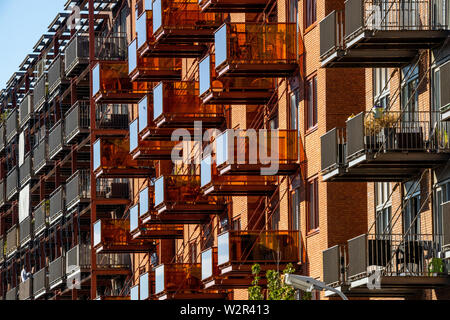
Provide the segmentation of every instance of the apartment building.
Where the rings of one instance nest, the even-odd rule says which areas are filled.
[[[399,298],[446,299],[450,290],[448,272],[449,245],[448,164],[450,152],[447,130],[450,67],[449,4],[447,0],[374,1],[265,0],[68,0],[62,12],[58,14],[1,92],[0,165],[0,297],[7,300],[48,299],[146,300],[153,299],[248,299],[252,264],[261,264],[263,285],[265,270],[282,270],[291,262],[296,273],[311,276],[355,298]],[[314,292],[313,299],[335,299],[332,292]]]

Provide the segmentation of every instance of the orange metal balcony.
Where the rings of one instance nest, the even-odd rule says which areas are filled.
[[[129,152],[129,139],[97,139],[93,146],[93,170],[96,177],[108,178],[131,177],[148,177],[152,175],[154,171],[154,169],[148,161],[140,161],[132,159],[132,157]]]
[[[156,42],[163,43],[184,44],[205,43],[214,41],[214,30],[218,28],[223,22],[223,15],[219,13],[202,13],[197,0],[153,0],[153,32]]]
[[[221,203],[217,197],[205,197],[200,194],[200,176],[178,175],[171,175],[167,176],[162,176],[155,181],[155,209],[157,210],[158,216],[166,214],[184,214],[191,215],[193,219],[197,214],[200,221],[203,220],[205,215],[214,214],[223,212],[225,206]]]
[[[214,56],[207,55],[199,63],[199,92],[201,100],[205,104],[225,104],[229,105],[238,104],[248,104],[259,105],[268,103],[275,92],[275,85],[273,79],[267,78],[262,78],[250,79],[246,77],[225,77],[218,80],[216,70],[214,67]]]
[[[244,23],[226,23],[219,28],[215,33],[215,66],[218,76],[261,77],[283,77],[292,75],[298,69],[296,43],[296,23],[256,23],[246,22]]]
[[[248,276],[251,272],[251,266],[256,263],[261,265],[262,270],[283,268],[281,266],[291,263],[297,263],[299,260],[299,231],[263,230],[247,231],[235,230],[231,230],[223,233],[218,236],[218,266],[221,271],[221,275],[236,275]]]
[[[297,162],[299,157],[298,148],[298,134],[297,130],[269,130],[263,129],[257,130],[240,130],[228,129],[216,138],[216,163],[220,175],[288,175],[293,174],[298,170],[299,166]]]
[[[277,176],[257,176],[235,175],[219,175],[217,168],[213,163],[212,157],[209,155],[202,159],[201,166],[201,191],[204,195],[215,196],[245,196],[263,196],[272,194],[276,189]]]
[[[137,40],[138,56],[143,57],[153,57],[157,56],[164,57],[169,57],[194,58],[199,57],[204,54],[207,49],[207,45],[198,43],[190,44],[168,44],[156,42],[153,32],[153,10],[147,10],[138,17],[136,22]]]
[[[151,90],[150,84],[145,82],[131,82],[128,73],[128,61],[100,61],[94,66],[92,73],[93,80],[92,95],[96,103],[123,103],[138,102],[143,96],[145,94]]]
[[[151,251],[155,248],[153,240],[137,239],[133,239],[130,232],[130,221],[127,219],[102,219],[96,221],[93,226],[94,236],[93,246],[97,253],[123,253],[144,252],[146,253]]]
[[[142,220],[140,218],[140,212],[139,207],[140,206],[136,205],[130,208],[130,231],[133,239],[183,239],[183,234],[184,228],[182,224],[164,224],[156,222],[153,220],[151,220],[147,223],[142,223]]]
[[[235,0],[198,0],[199,5],[202,11],[206,12],[243,13],[256,13],[261,12],[270,5],[271,2],[266,0],[241,0],[243,1]]]
[[[181,59],[161,57],[142,57],[137,52],[137,38],[130,43],[128,47],[128,71],[132,82],[151,81],[155,82],[165,80],[169,81],[174,80],[181,80]]]
[[[138,130],[139,124],[138,125],[139,119],[136,119],[130,123],[130,138],[129,151],[133,160],[170,160],[172,151],[176,147],[179,142],[177,141],[170,141],[162,140],[164,141],[154,140],[140,140]]]
[[[199,97],[199,91],[198,82],[194,81],[180,81],[182,82],[160,83],[153,89],[153,120],[157,127],[171,127],[175,128],[184,127],[194,128],[194,121],[201,121],[204,128],[215,128],[221,125],[224,121],[223,107],[218,105],[203,105]]]
[[[138,135],[141,140],[155,140],[159,141],[166,140],[171,140],[173,129],[171,128],[161,128],[156,126],[153,120],[153,96],[149,94],[145,96],[139,103],[138,108]]]
[[[201,281],[201,264],[184,264],[178,263],[176,264],[162,264],[155,268],[155,295],[159,300],[170,299],[217,299],[224,298],[223,294],[213,293],[201,289],[202,284]]]

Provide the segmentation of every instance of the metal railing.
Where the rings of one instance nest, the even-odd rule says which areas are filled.
[[[118,182],[117,179],[103,178],[98,178],[96,186],[96,195],[98,198],[115,199],[126,199],[130,198],[130,185],[128,179],[122,179]]]
[[[48,73],[48,91],[51,95],[60,84],[65,76],[64,57],[63,55],[59,55],[52,63],[49,68]]]
[[[90,121],[89,116],[90,108],[89,101],[77,101],[75,105],[66,113],[64,123],[64,142],[68,143],[79,133],[84,129],[88,130],[90,126]]]
[[[0,124],[0,151],[3,151],[5,147],[5,128],[6,124],[4,122]]]
[[[18,114],[17,109],[13,109],[9,114],[6,121],[6,143],[8,143],[14,138],[17,133],[18,125]]]
[[[66,275],[69,276],[73,273],[77,272],[79,270],[89,270],[91,267],[91,246],[88,244],[79,244],[67,251],[66,256]]]
[[[3,181],[0,181],[0,206],[3,206],[6,202],[6,185],[5,180],[1,180]]]
[[[346,256],[345,251],[345,247],[341,245],[336,245],[323,251],[323,281],[328,285],[333,287],[337,286],[345,281],[345,262]]]
[[[13,288],[6,292],[6,300],[17,300],[17,295],[18,291],[16,286],[15,288]]]
[[[48,136],[46,135],[39,143],[34,149],[33,153],[34,157],[33,165],[33,169],[36,174],[43,168],[44,168],[49,158],[48,155]]]
[[[49,278],[48,276],[50,289],[51,289],[63,282],[65,274],[65,267],[64,258],[65,257],[61,256],[52,261],[49,265]]]
[[[29,92],[23,99],[19,107],[19,126],[21,127],[30,119],[33,112],[33,105],[34,107],[33,100],[33,93]]]
[[[117,105],[104,104],[100,105],[97,105],[96,110],[96,127],[103,129],[120,129],[127,130],[129,126],[129,122],[128,107],[127,105]]]
[[[17,194],[19,186],[19,182],[18,171],[17,167],[15,167],[8,173],[7,177],[6,190],[6,194],[7,200],[11,199]]]
[[[45,267],[33,274],[33,294],[35,298],[48,290],[48,277],[46,267]]]
[[[66,185],[66,207],[68,211],[74,206],[82,199],[90,199],[90,174],[89,170],[78,170],[67,180]]]
[[[14,226],[8,230],[7,234],[6,249],[6,256],[8,257],[12,255],[18,248],[18,228],[16,224],[15,226]]]
[[[32,234],[32,218],[31,216],[27,216],[21,223],[20,221],[19,230],[19,242],[21,246],[23,246],[28,242],[31,240]]]
[[[344,49],[344,26],[345,22],[343,9],[338,11],[333,11],[328,15],[319,23],[320,31],[320,56],[322,59],[326,57],[331,53],[335,51]]]
[[[35,207],[34,212],[34,234],[37,235],[41,233],[47,226],[48,222],[49,202],[49,201],[44,199],[44,200],[39,203],[38,206]]]
[[[19,181],[21,186],[23,186],[32,178],[33,174],[32,157],[30,153],[29,153],[25,156],[23,164],[20,166],[19,171]]]
[[[65,209],[64,206],[64,200],[65,190],[64,185],[62,185],[56,189],[50,196],[49,215],[49,223],[52,224],[60,218],[63,214]]]
[[[63,146],[63,134],[62,121],[60,121],[52,127],[50,131],[49,136],[48,150],[49,154],[48,154],[50,159],[52,159],[58,152],[62,150]]]
[[[23,282],[22,281],[19,285],[19,293],[18,291],[19,300],[28,300],[32,298],[33,292],[32,288],[33,280],[32,278],[29,278]]]
[[[38,79],[35,85],[34,90],[34,104],[33,108],[35,112],[39,112],[44,104],[46,100],[48,91],[47,80],[47,74],[45,73]]]
[[[333,128],[321,137],[321,172],[327,172],[333,170],[345,164],[345,159],[346,155],[345,153],[346,141],[345,134],[346,132],[344,128]]]

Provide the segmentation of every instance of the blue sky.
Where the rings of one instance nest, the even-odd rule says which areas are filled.
[[[18,70],[19,65],[27,54],[32,52],[32,48],[42,34],[46,32],[49,25],[58,12],[62,12],[66,0],[0,0],[0,41],[1,45],[0,54],[0,90],[6,87],[6,83],[13,73]]]

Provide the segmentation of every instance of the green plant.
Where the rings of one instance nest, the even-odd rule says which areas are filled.
[[[428,267],[428,270],[430,275],[433,273],[443,273],[445,268],[443,260],[439,258],[432,258]]]
[[[399,120],[400,116],[398,113],[390,112],[384,112],[380,117],[376,117],[374,113],[368,113],[364,120],[365,134],[367,136],[376,134],[380,132],[382,128],[391,128]]]
[[[254,276],[254,280],[252,281],[252,285],[248,290],[248,294],[249,300],[264,300],[263,294],[262,293],[262,289],[259,285],[259,281],[260,279],[259,274],[261,269],[259,264],[254,264],[252,267],[252,273]]]
[[[294,300],[295,296],[295,289],[292,287],[284,283],[284,275],[286,274],[293,273],[295,270],[292,264],[290,262],[283,271],[281,276],[280,271],[270,270],[266,271],[267,285],[267,300]],[[255,277],[252,283],[253,286],[249,287],[248,291],[249,295],[249,300],[263,300],[264,298],[261,287],[259,285],[259,281],[260,265],[256,264],[252,266],[252,273]]]

